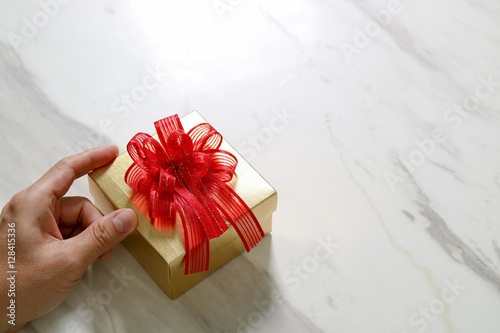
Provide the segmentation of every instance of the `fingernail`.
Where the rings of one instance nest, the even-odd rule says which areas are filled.
[[[118,230],[123,233],[127,232],[136,226],[137,222],[137,217],[136,213],[132,210],[128,209],[122,211],[113,218],[113,222]]]

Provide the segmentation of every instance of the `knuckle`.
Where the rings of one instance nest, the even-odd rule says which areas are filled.
[[[14,213],[18,212],[23,209],[26,205],[27,195],[26,190],[24,190],[14,195],[4,208],[4,212]]]
[[[73,156],[67,156],[63,158],[58,162],[55,164],[56,169],[61,170],[65,170],[72,169],[72,165],[73,165],[76,158],[74,154]]]
[[[91,205],[93,205],[92,201],[85,197],[79,197],[82,201],[84,206]]]
[[[100,220],[102,221],[97,222],[96,226],[90,230],[92,230],[93,237],[96,241],[97,245],[100,248],[98,249],[104,251],[106,250],[110,247],[111,239],[111,233],[109,229],[104,222],[104,220]]]
[[[71,164],[72,157],[70,156],[68,156],[63,158],[58,162],[56,163],[56,167],[63,168]]]
[[[55,164],[52,169],[54,171],[57,173],[59,173],[66,169],[70,166],[70,157],[64,157]]]
[[[23,204],[26,198],[26,195],[24,191],[22,191],[20,192],[15,194],[11,199],[9,203],[12,206],[18,206]]]

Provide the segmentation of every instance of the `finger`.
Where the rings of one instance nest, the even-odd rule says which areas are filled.
[[[83,231],[95,221],[101,218],[103,215],[91,201],[83,197],[64,197],[60,199],[60,214],[58,222],[60,232],[64,238],[72,237]]]
[[[102,261],[106,261],[110,259],[111,258],[113,249],[111,249],[109,250],[98,257],[98,259]]]
[[[117,156],[119,151],[117,146],[112,145],[91,149],[76,155],[70,156],[63,159],[57,163],[34,184],[35,186],[40,188],[48,194],[54,195],[58,198],[60,198],[67,192],[74,180],[88,173],[93,170],[102,166],[110,162]]]
[[[132,209],[123,209],[111,213],[99,219],[93,223],[78,235],[66,240],[65,243],[72,255],[80,264],[84,264],[86,268],[91,262],[111,249],[131,233],[137,225],[137,215]]]

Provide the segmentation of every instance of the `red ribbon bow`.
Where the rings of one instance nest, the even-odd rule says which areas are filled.
[[[150,221],[159,230],[174,227],[176,214],[179,213],[184,231],[184,237],[186,253],[185,260],[185,275],[208,270],[209,266],[209,239],[215,238],[223,234],[228,228],[224,219],[232,224],[248,252],[265,236],[263,231],[254,214],[246,204],[226,183],[232,179],[238,162],[234,155],[219,148],[222,142],[222,137],[211,125],[204,123],[197,125],[186,134],[178,116],[174,115],[155,122],[155,125],[160,142],[146,133],[137,133],[126,147],[134,162],[125,174],[125,180],[130,187],[148,199]]]

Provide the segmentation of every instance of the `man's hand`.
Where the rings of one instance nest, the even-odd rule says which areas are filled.
[[[15,270],[17,271],[15,296],[16,316],[15,327],[7,323],[9,319],[4,312],[0,318],[0,332],[16,331],[28,322],[49,312],[59,305],[73,290],[89,265],[97,258],[105,260],[111,256],[112,248],[130,234],[137,226],[137,217],[134,211],[129,209],[118,210],[105,216],[88,200],[82,197],[63,197],[69,189],[74,180],[111,161],[118,155],[118,148],[114,146],[107,146],[86,151],[80,154],[64,158],[53,167],[34,184],[16,195],[11,200],[3,209],[0,218],[0,247],[2,274],[0,285],[0,296],[3,313],[9,305],[7,271],[11,270],[7,265],[8,248],[7,244],[9,224],[15,223]]]

